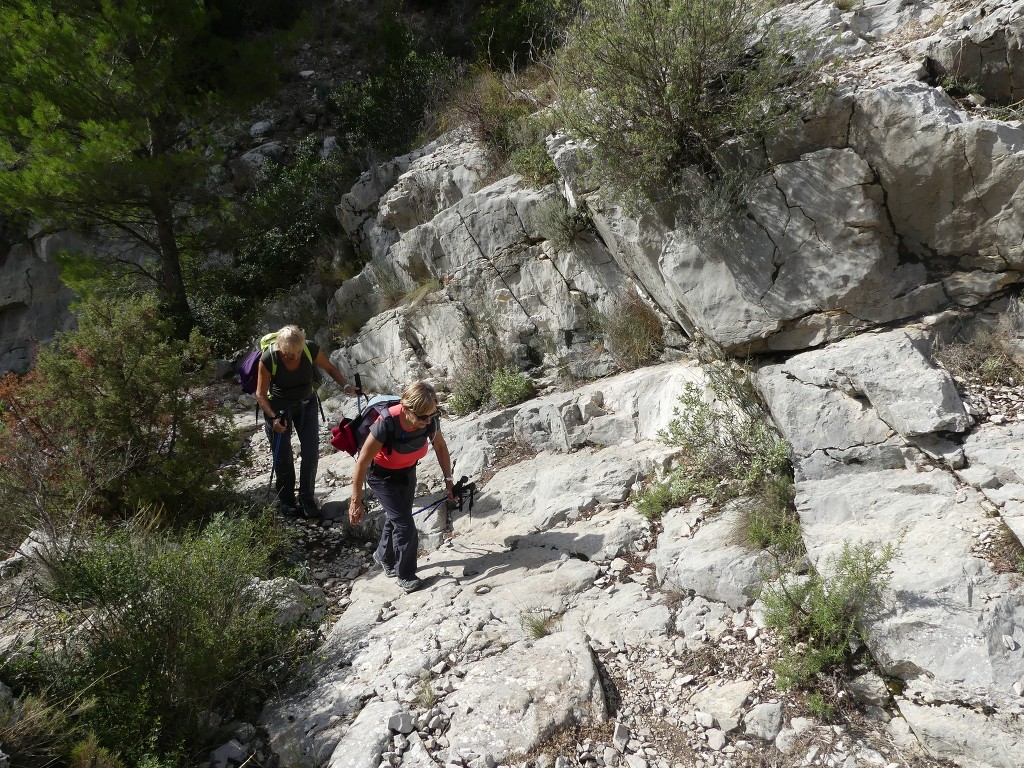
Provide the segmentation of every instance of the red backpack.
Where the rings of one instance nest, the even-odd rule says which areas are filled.
[[[355,457],[361,448],[374,423],[382,418],[386,419],[387,437],[384,444],[389,452],[394,432],[394,418],[388,410],[401,402],[400,398],[389,395],[380,395],[370,400],[352,419],[344,418],[332,430],[331,444],[338,450]]]

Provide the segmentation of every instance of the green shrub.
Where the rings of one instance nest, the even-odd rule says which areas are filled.
[[[133,765],[147,756],[175,765],[210,743],[209,712],[227,721],[253,716],[265,697],[286,678],[303,640],[298,627],[279,627],[273,607],[252,586],[254,578],[267,576],[281,539],[270,516],[256,521],[218,517],[202,531],[155,533],[135,524],[101,531],[50,550],[47,559],[48,580],[40,591],[56,612],[81,623],[78,632],[60,634],[61,642],[41,646],[33,675],[43,686],[68,700],[86,690],[95,702],[75,719],[97,735],[99,746],[117,753]]]
[[[652,482],[642,489],[636,498],[635,503],[637,509],[643,516],[652,521],[659,520],[668,510],[681,505],[689,501],[690,497],[679,494],[674,484],[668,480],[661,482]]]
[[[488,367],[478,366],[468,363],[455,375],[451,390],[451,394],[446,404],[455,415],[463,415],[479,409],[488,404],[491,395],[492,377],[492,369]]]
[[[508,169],[539,187],[552,182],[557,176],[557,170],[546,149],[542,139],[514,149],[507,162]]]
[[[504,407],[514,405],[532,397],[535,391],[532,381],[524,374],[504,362],[505,355],[478,351],[471,353],[453,378],[450,396],[446,404],[453,413],[461,415],[495,404]]]
[[[716,507],[734,499],[749,497],[750,509],[776,509],[772,519],[785,530],[791,523],[778,521],[780,497],[788,495],[789,464],[788,443],[780,438],[774,430],[745,373],[718,363],[708,367],[710,396],[694,384],[686,384],[667,429],[659,433],[665,442],[680,449],[676,465],[664,479],[647,487],[638,497],[638,508],[650,518],[657,519],[668,509],[704,497]]]
[[[186,263],[186,277],[193,288],[193,310],[201,329],[214,343],[216,352],[224,355],[246,344],[263,302],[291,288],[297,282],[322,270],[330,239],[341,231],[333,207],[358,175],[350,155],[339,151],[325,159],[320,157],[319,146],[311,136],[298,144],[291,163],[266,162],[262,176],[244,196],[238,206],[226,212],[216,226],[208,229],[205,236],[226,254],[222,260],[209,260],[205,252],[191,254]]]
[[[735,534],[737,543],[752,550],[773,550],[785,561],[791,561],[804,553],[799,517],[794,507],[792,479],[786,474],[772,474],[766,478],[764,487],[756,494],[743,499],[738,508],[739,516]]]
[[[663,328],[657,315],[639,296],[635,291],[630,290],[625,297],[617,303],[615,309],[601,320],[602,329],[607,336],[610,354],[620,368],[624,370],[633,370],[655,360],[663,351]]]
[[[783,688],[812,686],[817,676],[842,666],[851,654],[851,641],[863,639],[864,622],[876,616],[882,608],[882,598],[889,581],[888,567],[897,554],[899,544],[887,544],[879,548],[869,543],[853,544],[846,540],[840,553],[826,561],[821,568],[805,577],[785,575],[763,587],[760,597],[765,606],[765,620],[779,635],[783,652],[775,667],[779,686]]]
[[[539,211],[539,229],[542,235],[553,244],[556,249],[561,250],[568,249],[582,232],[594,230],[594,222],[587,209],[581,205],[575,208],[570,208],[561,196],[549,199]]]
[[[84,513],[129,517],[142,508],[161,510],[171,519],[190,521],[219,509],[233,485],[233,475],[223,468],[237,446],[232,426],[217,404],[201,395],[208,350],[197,332],[186,342],[174,340],[170,323],[160,317],[155,298],[145,295],[129,301],[106,301],[97,296],[78,305],[78,330],[60,335],[52,345],[39,350],[34,373],[18,381],[11,374],[0,383],[0,401],[4,402],[0,431],[0,518],[4,535],[21,535],[27,526],[42,525],[47,531],[60,530],[62,522]]]
[[[416,692],[415,703],[421,710],[426,711],[432,708],[437,704],[439,697],[434,687],[434,681],[431,673],[428,672],[422,676],[419,683],[416,688]]]
[[[696,0],[666,3],[661,0],[583,0],[581,13],[556,61],[560,113],[569,132],[579,139],[593,142],[597,177],[630,200],[662,200],[684,191],[680,176],[688,167],[717,178],[726,169],[717,151],[725,141],[737,137],[755,139],[772,133],[787,122],[786,94],[807,82],[815,68],[797,68],[784,49],[800,45],[792,36],[786,36],[773,25],[759,29],[758,19],[772,4],[755,0]]]
[[[405,26],[395,11],[386,9],[382,14],[376,42],[380,57],[380,66],[359,82],[349,82],[330,96],[329,103],[338,116],[339,134],[356,154],[366,153],[373,157],[388,158],[408,152],[419,140],[429,108],[442,99],[452,90],[455,77],[455,63],[439,53],[422,51],[415,37]]]
[[[835,708],[821,691],[810,691],[805,698],[805,703],[810,714],[820,719],[828,721],[834,717],[835,713]]]
[[[510,366],[497,368],[493,373],[490,391],[490,395],[494,402],[501,406],[506,407],[518,404],[532,397],[535,391],[533,383],[526,375]]]
[[[550,634],[560,618],[559,614],[548,609],[532,609],[523,611],[520,615],[520,623],[525,632],[533,639],[540,639]]]

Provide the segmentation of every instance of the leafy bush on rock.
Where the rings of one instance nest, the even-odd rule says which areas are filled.
[[[748,373],[723,363],[709,365],[709,392],[694,384],[686,385],[667,429],[659,433],[663,441],[680,449],[676,465],[662,481],[653,483],[639,495],[638,509],[649,518],[658,519],[667,509],[704,497],[718,507],[731,500],[748,497],[761,503],[745,505],[744,509],[751,510],[777,506],[780,498],[788,500],[790,487],[789,446],[774,430],[748,379]],[[749,538],[763,542],[763,535],[754,531]]]
[[[601,326],[607,336],[610,354],[622,370],[632,370],[652,362],[660,355],[663,349],[663,328],[657,315],[651,307],[641,299],[635,291],[631,290],[623,299],[618,302],[612,312],[601,318]]]
[[[878,614],[882,607],[883,594],[889,583],[889,566],[898,553],[898,543],[891,543],[878,547],[870,543],[853,543],[846,541],[839,553],[831,557],[805,577],[787,573],[764,585],[760,596],[765,606],[765,620],[779,635],[783,651],[774,668],[781,688],[812,687],[820,676],[842,666],[851,655],[854,641],[864,641],[864,623]]]
[[[787,92],[807,82],[815,68],[798,67],[786,50],[799,44],[794,37],[760,21],[773,4],[759,0],[631,0],[582,0],[582,11],[556,61],[561,115],[570,134],[592,143],[597,177],[631,201],[666,199],[687,191],[684,181],[689,169],[717,179],[729,169],[719,149],[727,140],[767,136],[787,122]]]
[[[204,340],[195,331],[187,342],[174,340],[171,323],[161,317],[154,297],[143,296],[123,303],[92,297],[78,305],[78,330],[62,334],[52,345],[40,349],[34,372],[21,380],[10,374],[0,383],[0,520],[7,543],[17,544],[29,526],[55,531],[83,514],[128,518],[145,508],[163,511],[170,520],[192,521],[219,509],[232,485],[232,475],[222,468],[238,447],[233,429],[217,403],[201,394],[208,351]]]

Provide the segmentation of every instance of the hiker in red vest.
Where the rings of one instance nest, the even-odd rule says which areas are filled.
[[[428,453],[428,440],[432,445],[444,478],[448,499],[455,501],[450,455],[440,428],[436,393],[432,387],[420,380],[407,386],[402,395],[400,403],[391,407],[389,416],[375,421],[358,455],[352,482],[352,496],[349,509],[349,521],[357,526],[366,514],[362,499],[364,478],[382,505],[386,518],[378,546],[373,555],[374,561],[383,568],[385,575],[397,578],[399,586],[406,592],[412,592],[422,587],[422,581],[416,577],[418,545],[418,535],[412,512],[416,482],[416,463]]]
[[[294,325],[288,325],[278,331],[273,345],[264,352],[260,360],[255,397],[266,418],[266,432],[271,444],[275,464],[277,497],[280,510],[286,515],[312,517],[318,516],[314,490],[319,454],[319,433],[316,366],[325,371],[344,389],[345,379],[316,343],[306,341],[303,331]],[[291,442],[291,432],[293,425],[300,441],[300,461],[298,506],[295,495],[295,473]]]

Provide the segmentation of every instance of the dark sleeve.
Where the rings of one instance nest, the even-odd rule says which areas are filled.
[[[321,350],[320,346],[314,342],[307,342],[306,345],[309,351],[311,359],[314,363],[318,355]]]
[[[272,357],[274,353],[272,348],[269,348],[263,352],[260,358],[260,362],[267,368],[268,372],[273,371]]]
[[[395,418],[392,416],[382,416],[373,423],[370,428],[370,434],[383,444],[387,445],[388,441],[388,436],[390,431],[388,422],[392,421]]]

